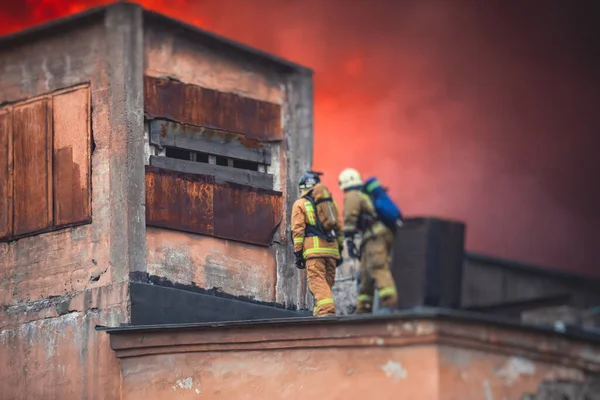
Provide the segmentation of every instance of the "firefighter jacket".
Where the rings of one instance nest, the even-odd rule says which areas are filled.
[[[373,237],[384,233],[389,230],[384,223],[378,220],[374,205],[368,195],[359,190],[347,190],[344,196],[344,234],[359,232],[361,233],[363,242]]]
[[[317,213],[310,200],[304,197],[302,197],[293,203],[292,212],[291,227],[294,246],[294,252],[302,251],[304,259],[323,257],[338,259],[340,258],[339,247],[343,242],[343,226],[336,203],[332,200],[332,205],[338,222],[335,230],[335,237],[331,237],[329,241],[324,238],[314,234],[317,229]]]

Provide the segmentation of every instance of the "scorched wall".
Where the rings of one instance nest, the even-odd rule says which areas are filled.
[[[50,26],[39,31],[33,30],[0,40],[0,147],[0,261],[0,383],[3,399],[47,399],[120,398],[119,368],[105,337],[93,331],[96,324],[117,325],[128,321],[127,290],[129,271],[145,261],[144,229],[142,175],[133,173],[143,169],[143,140],[133,134],[142,132],[141,99],[130,95],[141,89],[142,76],[141,27],[141,9],[125,5],[117,5],[60,23],[60,30]]]
[[[146,164],[147,274],[178,284],[221,290],[229,294],[304,308],[306,292],[299,275],[289,267],[290,254],[288,218],[291,206],[298,193],[295,183],[302,172],[310,167],[312,154],[312,89],[310,72],[290,69],[226,42],[218,42],[209,34],[184,31],[149,14],[145,20],[144,53],[144,106],[146,121]],[[262,163],[244,177],[237,166],[238,160]],[[173,145],[181,152],[174,156]],[[175,170],[178,174],[166,173]]]
[[[131,321],[130,281],[154,276],[163,280],[209,288],[293,306],[305,306],[303,279],[288,263],[291,258],[287,221],[300,172],[310,167],[312,151],[312,76],[308,70],[125,3],[117,3],[0,39],[0,382],[2,399],[120,399],[119,368],[106,338],[92,328],[97,325],[117,326]],[[195,155],[185,163],[168,152],[190,145]],[[213,154],[203,164],[203,151]]]

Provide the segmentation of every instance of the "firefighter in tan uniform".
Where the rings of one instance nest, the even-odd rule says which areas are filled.
[[[373,282],[377,288],[382,312],[387,314],[397,307],[397,296],[396,285],[390,270],[391,256],[394,234],[385,224],[377,219],[377,214],[370,198],[367,194],[362,192],[363,181],[359,173],[354,169],[348,168],[341,172],[339,179],[339,184],[344,193],[344,234],[349,255],[354,258],[360,258],[360,288],[357,300],[357,313],[367,313],[372,312],[374,291]],[[354,238],[356,234],[362,234],[360,251],[355,247]]]
[[[324,184],[320,183],[319,173],[307,172],[299,179],[300,198],[293,204],[291,226],[294,246],[295,266],[300,269],[306,268],[307,272],[308,287],[315,300],[313,315],[319,317],[332,316],[336,314],[334,301],[331,289],[335,281],[336,267],[342,263],[341,252],[344,238],[342,232],[343,226],[336,203],[333,200],[329,191]]]

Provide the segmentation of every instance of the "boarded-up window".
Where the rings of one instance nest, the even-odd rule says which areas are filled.
[[[50,154],[52,138],[49,124],[48,99],[42,99],[18,106],[13,109],[13,186],[13,205],[14,209],[13,230],[13,237],[43,230],[51,226],[52,221],[51,208],[52,199],[49,190],[52,186],[50,170],[52,166]]]
[[[275,174],[279,166],[274,164],[273,143],[283,140],[280,105],[183,83],[145,76],[144,109],[148,125],[148,144],[150,148],[146,176],[146,221],[148,225],[207,235],[265,246],[269,246],[283,216],[281,192],[275,191]]]
[[[160,119],[149,122],[150,144],[166,148],[162,156],[150,155],[149,164],[157,167],[185,173],[213,176],[228,182],[246,185],[256,188],[273,189],[274,183],[274,175],[267,170],[272,162],[272,156],[270,144],[247,138],[239,134],[177,123]]]
[[[54,217],[56,226],[61,226],[85,222],[89,219],[91,214],[90,193],[90,157],[91,143],[90,138],[89,89],[82,89],[64,93],[54,96],[53,101],[53,111],[54,143],[53,150],[54,168],[53,172],[54,194]]]
[[[243,134],[248,138],[264,141],[278,141],[283,140],[283,133],[281,121],[281,106],[277,104],[261,101],[231,93],[222,92],[190,84],[186,84],[170,80],[144,76],[144,107],[146,115],[150,118],[162,118],[180,122],[186,124],[205,127]]]
[[[218,182],[211,176],[183,173],[150,166],[146,166],[146,221],[147,225],[207,235],[264,246],[269,246],[282,218],[282,194],[276,191],[266,190],[225,182]]]
[[[0,110],[0,240],[9,237],[12,233],[12,218],[13,214],[12,207],[12,194],[13,190],[12,185],[13,180],[12,171],[12,113],[10,109]]]
[[[149,144],[153,146],[150,150],[149,165],[185,173],[214,176],[225,181],[265,189],[274,189],[275,178],[273,171],[279,168],[270,169],[272,161],[271,147],[274,142],[281,142],[283,135],[281,112],[281,105],[250,98],[231,93],[221,92],[195,85],[146,76],[144,90],[144,109],[146,118],[150,120],[149,125]],[[154,148],[163,150],[155,153]]]
[[[33,99],[0,109],[0,239],[6,240],[91,221],[90,176],[90,94],[88,86],[79,86]]]

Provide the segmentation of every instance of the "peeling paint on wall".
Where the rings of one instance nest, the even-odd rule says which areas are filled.
[[[380,367],[381,370],[385,372],[385,373],[388,378],[392,378],[396,382],[402,379],[406,379],[407,375],[407,371],[404,368],[400,362],[396,362],[391,360],[389,360],[386,364]]]
[[[504,379],[507,384],[511,385],[521,378],[521,376],[526,375],[532,375],[536,372],[536,368],[534,363],[527,359],[519,357],[510,357],[500,370],[496,371],[496,375]]]
[[[193,386],[193,380],[192,376],[187,378],[177,380],[175,386],[172,387],[173,391],[175,391],[179,388],[185,389],[187,390],[191,390]]]

